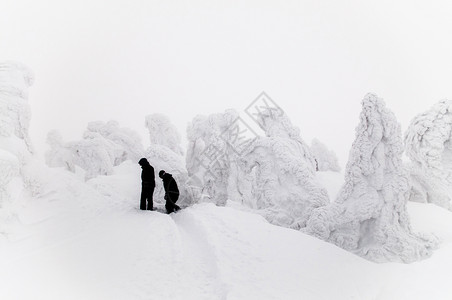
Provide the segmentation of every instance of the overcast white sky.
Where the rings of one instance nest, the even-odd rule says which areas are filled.
[[[145,115],[157,112],[167,114],[184,135],[187,123],[197,114],[207,114],[234,108],[242,112],[260,92],[265,91],[286,111],[307,142],[316,137],[335,150],[344,166],[352,142],[360,110],[360,101],[367,92],[374,92],[384,99],[405,129],[412,117],[444,98],[452,99],[452,5],[450,1],[323,1],[319,0],[269,1],[166,1],[132,0],[46,1],[0,0],[0,60],[22,61],[34,71],[36,79],[29,95],[33,114],[30,131],[34,144],[42,154],[46,149],[45,138],[49,130],[58,128],[66,140],[79,139],[89,121],[114,119],[142,134],[144,145],[149,143],[144,126]]]

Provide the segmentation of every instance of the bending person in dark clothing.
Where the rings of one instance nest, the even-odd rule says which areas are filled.
[[[140,210],[146,210],[146,199],[147,201],[147,210],[153,210],[153,194],[155,187],[155,178],[154,169],[149,163],[146,158],[141,158],[139,162],[142,169],[141,177],[142,181],[142,188],[140,204]]]
[[[163,169],[159,173],[159,177],[162,179],[165,192],[165,194],[164,198],[166,201],[165,207],[167,211],[167,213],[169,213],[180,210],[179,206],[175,204],[177,201],[179,197],[179,192],[177,184],[175,180],[170,173],[166,173]]]

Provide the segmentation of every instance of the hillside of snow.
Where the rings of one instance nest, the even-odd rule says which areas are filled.
[[[151,212],[138,210],[140,168],[136,163],[125,162],[115,168],[112,176],[100,176],[87,182],[61,169],[48,169],[43,175],[43,188],[38,196],[28,201],[19,214],[16,226],[0,244],[0,299],[406,299],[450,299],[452,274],[452,220],[450,212],[433,205],[410,203],[409,211],[415,230],[433,232],[442,240],[442,247],[429,259],[413,264],[375,264],[345,251],[335,246],[294,230],[271,225],[260,216],[232,203],[230,207],[218,207],[209,203],[199,204],[169,215],[156,211]],[[157,204],[158,210],[163,209],[163,204]],[[336,189],[333,185],[328,192]],[[44,167],[37,164],[36,169]]]

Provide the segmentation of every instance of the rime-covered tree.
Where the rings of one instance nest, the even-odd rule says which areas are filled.
[[[184,154],[181,145],[181,137],[175,126],[173,125],[168,117],[164,115],[156,113],[146,116],[145,121],[145,127],[148,128],[149,133],[150,141],[152,145],[162,145],[167,147],[177,154],[182,155]]]
[[[265,109],[258,116],[258,123],[264,131],[267,136],[258,138],[243,156],[244,167],[247,175],[253,177],[252,188],[252,195],[255,202],[255,209],[273,224],[299,229],[306,226],[306,222],[314,209],[325,205],[329,202],[327,192],[317,181],[315,177],[316,165],[309,148],[300,136],[299,129],[293,126],[289,119],[281,110]]]
[[[0,63],[0,225],[0,234],[4,231],[7,223],[15,214],[18,203],[23,201],[24,185],[25,187],[23,167],[31,158],[33,150],[28,133],[28,129],[31,116],[30,109],[28,102],[28,88],[33,84],[33,76],[30,70],[22,64],[11,62],[6,63]]]
[[[319,171],[329,171],[340,172],[340,168],[337,157],[334,151],[330,150],[322,143],[316,139],[312,139],[310,149],[316,161],[317,169]]]
[[[186,160],[186,164],[189,178],[192,189],[199,189],[197,197],[206,197],[218,205],[225,205],[228,198],[228,194],[229,178],[231,166],[231,161],[233,161],[234,151],[228,144],[228,140],[232,140],[232,136],[237,132],[233,130],[234,123],[238,117],[238,113],[233,110],[228,110],[223,113],[214,114],[207,116],[196,116],[188,126],[187,130],[188,146]]]
[[[63,167],[74,173],[76,165],[85,171],[85,179],[88,180],[99,175],[111,175],[114,167],[129,159],[137,162],[142,155],[143,151],[141,141],[138,135],[133,131],[129,129],[119,127],[118,123],[113,120],[107,123],[101,122],[92,122],[88,124],[88,127],[81,140],[68,142],[64,142],[60,134],[56,131],[48,132],[47,141],[51,148],[45,154],[47,165],[51,167]]]
[[[329,205],[315,210],[309,220],[306,231],[310,234],[330,242],[370,260],[378,262],[396,261],[411,262],[429,256],[435,246],[432,240],[414,233],[411,228],[406,206],[409,194],[409,179],[401,160],[403,149],[400,127],[393,113],[386,108],[383,100],[372,94],[368,94],[362,101],[362,111],[360,115],[360,122],[356,130],[356,137],[351,149],[348,163],[346,168],[345,183],[336,201]]]
[[[49,144],[50,148],[45,154],[45,159],[47,166],[52,167],[62,167],[68,170],[68,171],[75,172],[75,154],[69,146],[65,144],[61,135],[57,130],[52,130],[48,132],[46,142]]]
[[[448,209],[452,209],[451,197],[452,187],[452,142],[451,138],[452,128],[452,101],[444,100],[436,104],[429,110],[415,117],[406,131],[405,136],[405,145],[406,153],[412,162],[409,166],[412,183],[410,200],[418,202],[424,202],[433,203]]]
[[[135,131],[125,127],[121,127],[117,121],[112,120],[105,123],[100,121],[94,122],[90,122],[88,125],[88,131],[100,133],[99,134],[103,137],[119,146],[123,150],[125,155],[122,159],[125,160],[129,159],[136,162],[142,157],[144,153],[144,149],[139,135]],[[117,164],[121,162],[116,162]]]
[[[178,201],[178,206],[185,207],[193,204],[193,196],[186,183],[188,179],[187,171],[185,166],[182,147],[181,146],[181,137],[176,127],[171,122],[167,116],[160,114],[152,114],[145,117],[145,125],[149,132],[150,143],[144,154],[147,159],[154,168],[156,176],[156,185],[154,193],[154,202],[159,203],[165,202],[164,197],[164,191],[161,180],[158,176],[159,170],[164,170],[168,173],[172,174],[178,185],[180,193]]]

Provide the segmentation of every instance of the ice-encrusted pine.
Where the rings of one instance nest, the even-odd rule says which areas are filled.
[[[19,63],[13,62],[8,62],[4,63],[0,63],[0,225],[0,234],[7,231],[6,227],[14,218],[16,212],[25,198],[23,194],[27,185],[24,181],[24,165],[30,161],[33,151],[28,132],[31,116],[30,107],[28,103],[28,89],[33,83],[34,79],[30,70],[25,66]]]
[[[433,203],[447,209],[452,209],[451,199],[452,185],[452,143],[451,139],[452,127],[452,101],[443,100],[436,104],[429,110],[416,116],[412,121],[405,134],[405,147],[407,156],[411,159],[411,163],[409,167],[412,183],[410,201]]]
[[[189,184],[193,192],[197,191],[198,202],[203,199],[214,203],[221,206],[226,204],[229,197],[229,192],[231,185],[231,173],[234,169],[234,152],[228,143],[231,133],[231,129],[234,125],[239,115],[236,111],[230,109],[222,113],[218,113],[205,116],[199,115],[194,118],[187,128],[188,147],[187,151],[186,162],[187,169],[190,180]]]
[[[63,167],[72,172],[76,170],[75,166],[79,167],[85,171],[85,179],[88,180],[99,175],[113,175],[113,167],[118,165],[127,160],[131,160],[137,162],[144,152],[141,140],[136,132],[130,129],[120,127],[117,121],[110,121],[106,123],[98,121],[88,123],[87,129],[83,135],[83,139],[69,142],[64,142],[59,132],[55,130],[50,131],[47,136],[47,142],[51,147],[45,154],[46,164],[50,167]]]
[[[183,156],[184,152],[181,146],[181,137],[176,127],[173,125],[168,117],[162,114],[155,113],[150,115],[146,116],[145,121],[145,127],[148,128],[149,133],[150,141],[152,145],[162,145],[167,147],[175,153]]]
[[[329,199],[326,191],[320,184],[315,177],[316,167],[315,160],[307,144],[302,140],[298,128],[293,126],[286,114],[280,110],[269,109],[262,110],[258,116],[258,123],[265,133],[266,137],[259,137],[256,141],[243,156],[244,168],[249,177],[253,177],[252,190],[252,198],[255,199],[254,208],[270,222],[276,225],[298,229],[305,227],[308,219],[314,209],[329,204]]]
[[[409,182],[408,175],[403,166],[402,161],[403,146],[400,127],[393,113],[385,107],[384,101],[373,94],[367,94],[362,102],[362,111],[360,115],[360,122],[356,130],[356,138],[351,149],[348,163],[346,168],[345,183],[336,201],[329,205],[315,210],[308,222],[307,233],[337,245],[367,259],[377,262],[402,262],[409,263],[430,256],[437,243],[431,238],[414,233],[411,228],[406,206],[409,194]]]
[[[87,129],[91,132],[96,132],[103,136],[106,139],[120,146],[123,151],[123,157],[118,157],[114,165],[118,165],[124,161],[129,159],[137,163],[144,153],[144,148],[142,144],[140,136],[133,130],[125,127],[121,127],[117,121],[111,120],[105,123],[101,121],[91,122],[88,125]]]
[[[340,172],[341,169],[339,165],[338,159],[334,151],[329,149],[322,143],[316,139],[312,139],[310,149],[316,161],[317,169],[319,171],[327,171]]]

